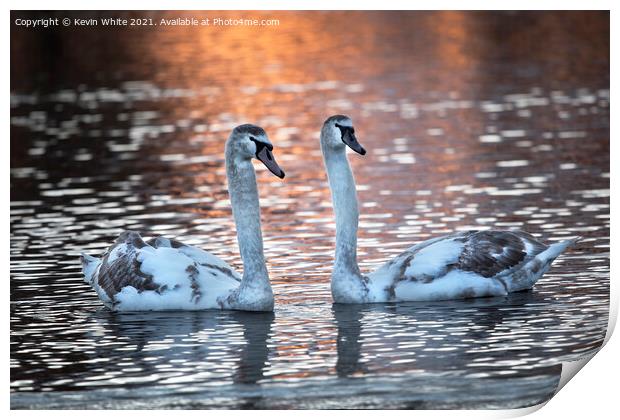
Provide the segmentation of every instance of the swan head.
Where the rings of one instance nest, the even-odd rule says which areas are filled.
[[[324,147],[328,147],[337,150],[342,149],[347,146],[357,153],[364,155],[366,154],[366,150],[360,144],[355,136],[355,130],[352,121],[348,116],[342,115],[333,115],[324,122],[321,133],[321,141]]]
[[[234,159],[243,160],[250,160],[253,158],[260,160],[272,173],[280,178],[284,178],[285,174],[283,170],[279,167],[272,153],[273,146],[263,128],[250,124],[244,124],[234,128],[226,144],[226,153]]]

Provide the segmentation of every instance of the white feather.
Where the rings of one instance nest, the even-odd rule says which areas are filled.
[[[446,266],[450,264],[454,264],[458,259],[463,247],[464,243],[448,239],[433,243],[417,252],[405,272],[406,276],[412,277],[435,276],[444,271]]]

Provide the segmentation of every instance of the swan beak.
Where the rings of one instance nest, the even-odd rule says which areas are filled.
[[[281,179],[285,177],[285,173],[278,165],[271,151],[273,147],[269,147],[268,145],[258,143],[257,146],[256,158],[262,162],[272,173]]]
[[[366,150],[364,148],[357,140],[354,134],[351,130],[347,130],[343,133],[342,138],[343,142],[348,146],[354,151],[359,154],[364,155],[366,154]]]

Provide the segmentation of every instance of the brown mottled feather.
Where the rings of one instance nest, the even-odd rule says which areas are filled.
[[[181,242],[174,239],[169,239],[162,236],[159,236],[146,241],[146,245],[147,244],[155,248],[167,247],[170,248],[180,248],[186,245]]]
[[[464,247],[455,268],[465,271],[473,272],[482,276],[489,278],[511,268],[519,266],[530,261],[533,257],[548,247],[536,240],[532,235],[518,231],[469,231],[457,240],[464,241]],[[526,242],[532,248],[529,254],[526,250]]]
[[[101,266],[96,280],[98,284],[106,293],[111,298],[120,291],[124,286],[134,286],[138,291],[151,290],[157,290],[161,287],[154,282],[151,276],[140,271],[140,264],[137,260],[137,250],[147,245],[142,239],[138,233],[130,231],[124,231],[115,242],[105,253],[102,258]],[[127,245],[126,252],[118,256],[112,263],[108,262],[109,256],[115,248],[123,244]]]

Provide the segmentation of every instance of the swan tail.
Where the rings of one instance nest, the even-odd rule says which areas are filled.
[[[92,285],[93,281],[93,276],[95,272],[101,261],[99,258],[93,257],[85,253],[81,253],[80,259],[82,264],[82,272],[84,276],[84,281],[87,283]]]
[[[577,237],[571,239],[555,243],[551,245],[543,251],[538,254],[523,267],[512,275],[508,282],[510,292],[530,289],[549,269],[554,260],[569,247],[573,245],[583,238]]]
[[[571,239],[563,241],[550,245],[547,249],[536,256],[536,258],[549,263],[549,264],[569,247],[573,245],[583,238],[580,237],[576,237]]]

